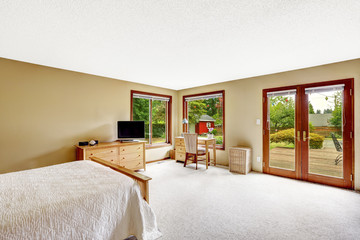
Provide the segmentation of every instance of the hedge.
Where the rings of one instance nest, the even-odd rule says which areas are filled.
[[[281,142],[292,143],[294,144],[295,137],[294,134],[295,133],[294,128],[290,128],[292,129],[283,130],[273,134],[270,134],[270,142],[278,143]],[[314,133],[310,133],[310,148],[313,149],[321,149],[323,146],[324,137]]]
[[[319,149],[323,148],[323,143],[325,138],[322,136],[314,133],[310,133],[310,148],[313,149]]]
[[[158,137],[158,138],[160,137],[165,138],[166,126],[165,122],[164,124],[154,124],[153,122],[152,127],[152,132],[153,130],[152,136],[154,137]]]
[[[270,142],[279,143],[279,142],[294,143],[294,130],[292,127],[291,129],[283,130],[273,134],[270,134]]]
[[[223,137],[221,136],[214,136],[214,137],[216,140],[216,144],[223,144]]]

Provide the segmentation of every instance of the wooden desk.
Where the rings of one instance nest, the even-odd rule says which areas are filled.
[[[215,167],[216,165],[216,139],[214,138],[211,139],[198,137],[198,143],[199,145],[203,145],[205,146],[206,154],[206,169],[208,169],[208,166],[209,160],[211,164],[211,162],[209,152],[209,147],[212,146],[213,150],[213,163]],[[185,157],[186,155],[184,138],[182,137],[176,137],[175,140],[175,160],[178,161],[185,161]]]

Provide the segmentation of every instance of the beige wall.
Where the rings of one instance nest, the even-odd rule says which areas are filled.
[[[0,173],[39,167],[74,160],[75,156],[75,149],[73,145],[80,141],[95,139],[102,141],[112,141],[116,139],[116,120],[130,120],[130,89],[172,95],[174,106],[177,106],[177,91],[170,90],[106,78],[19,62],[0,58],[0,131],[1,135],[0,142]],[[161,159],[168,156],[169,147],[147,150],[146,155],[147,161]],[[174,131],[177,119],[177,109],[173,107],[173,121],[172,126]]]
[[[182,118],[182,96],[190,94],[220,90],[225,90],[225,113],[226,121],[225,128],[226,132],[225,141],[226,147],[225,151],[217,150],[217,159],[220,164],[228,165],[228,159],[227,148],[231,146],[242,145],[247,145],[252,147],[253,151],[252,162],[252,166],[255,171],[262,171],[262,163],[256,161],[257,156],[262,157],[262,126],[256,125],[256,118],[262,119],[262,89],[291,85],[325,81],[349,78],[354,78],[355,84],[355,183],[356,189],[360,189],[360,140],[360,128],[359,124],[360,116],[360,59],[299,70],[233,81],[194,88],[179,91],[178,98],[178,123]],[[179,123],[177,130],[177,134],[181,133],[182,128]]]
[[[262,156],[262,127],[255,124],[257,118],[262,119],[262,89],[290,85],[349,78],[355,78],[355,187],[360,190],[360,140],[360,128],[358,123],[360,118],[360,59],[333,64],[293,71],[211,85],[179,91],[175,91],[85,74],[14,61],[0,58],[0,124],[0,173],[45,166],[75,159],[75,151],[73,145],[82,140],[97,139],[101,141],[112,141],[116,139],[116,120],[130,120],[130,89],[173,95],[173,137],[181,134],[182,105],[182,96],[184,95],[224,89],[226,101],[226,150],[216,152],[219,164],[228,165],[227,154],[227,147],[238,145],[247,145],[253,148],[252,166],[255,171],[262,171],[261,163],[256,161],[256,156]],[[168,151],[171,147],[147,150],[146,155],[147,160],[157,160],[168,156]]]

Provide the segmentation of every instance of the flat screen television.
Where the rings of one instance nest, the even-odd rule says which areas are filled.
[[[145,137],[145,122],[143,121],[118,121],[117,123],[118,135],[118,139],[125,140],[129,140],[144,139]]]

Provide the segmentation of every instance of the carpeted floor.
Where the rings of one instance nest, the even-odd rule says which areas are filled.
[[[147,165],[147,171],[143,173],[153,178],[150,182],[150,203],[157,216],[158,225],[163,234],[162,239],[360,239],[360,194],[356,192],[327,186],[252,172],[247,175],[232,174],[226,169],[212,166],[206,172],[204,164],[196,172],[194,164],[184,168],[183,164],[168,160]]]

